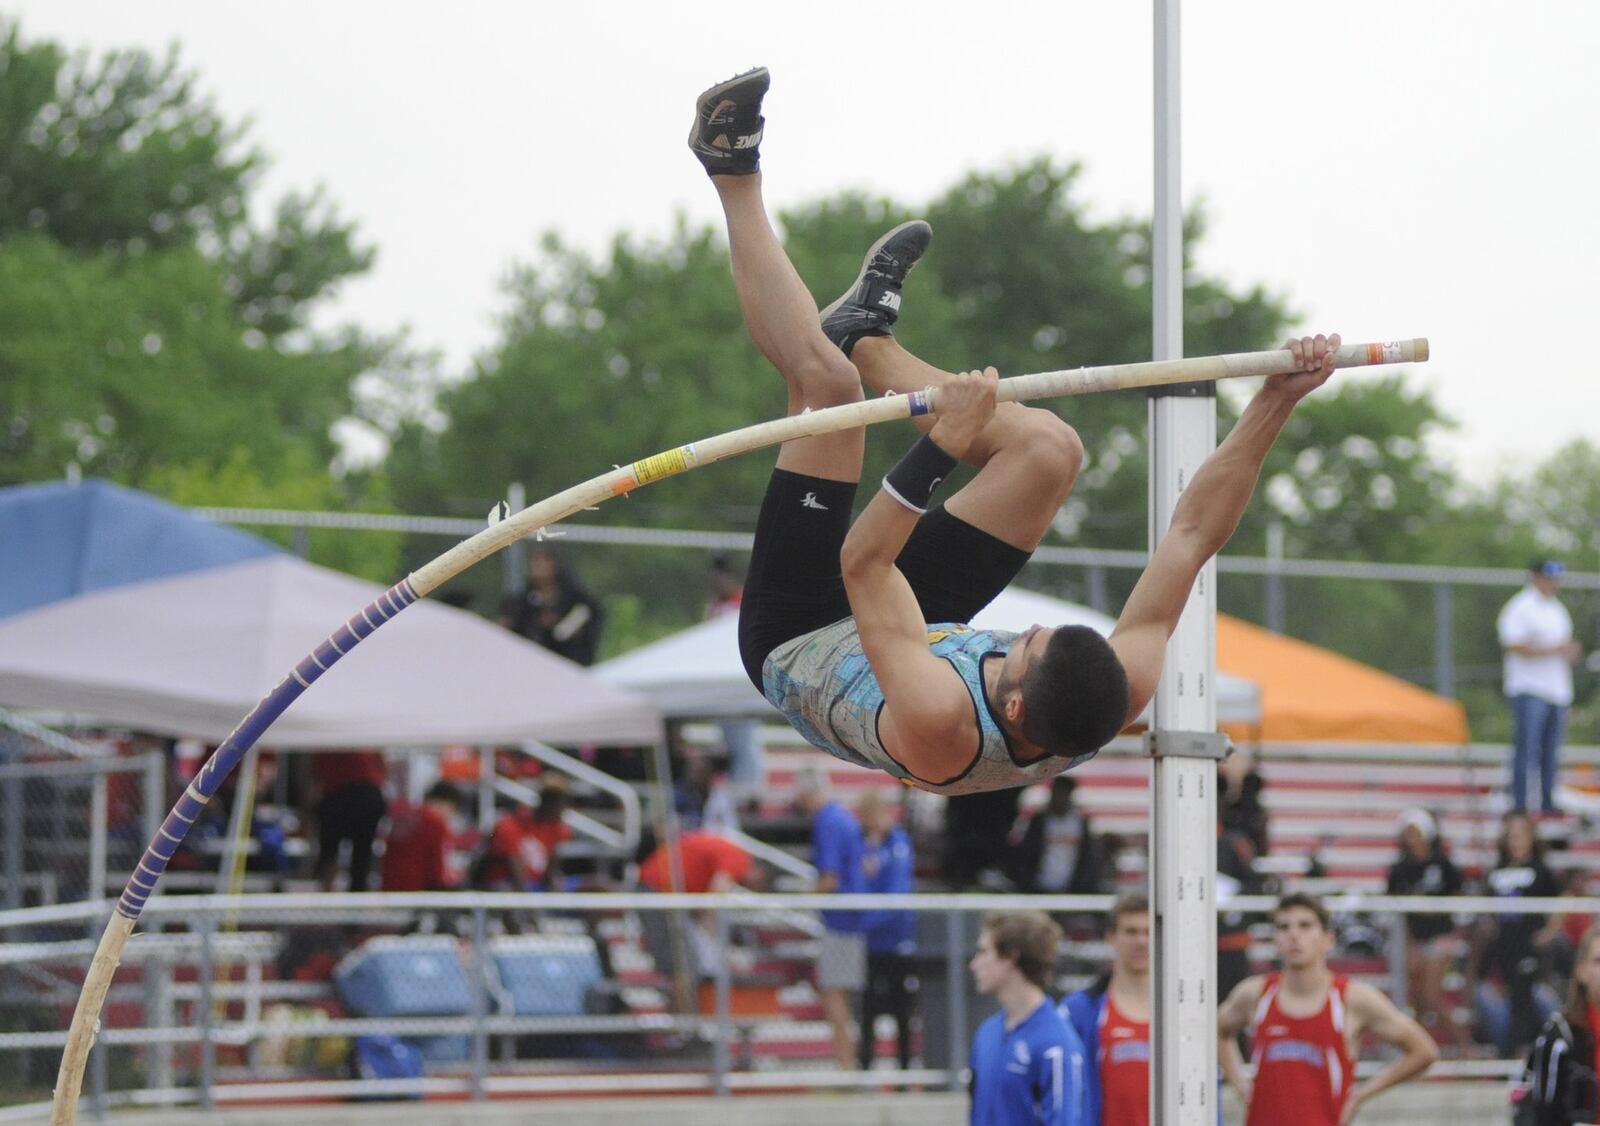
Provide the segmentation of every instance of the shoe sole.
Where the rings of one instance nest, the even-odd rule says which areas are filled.
[[[761,97],[764,97],[770,85],[770,73],[767,67],[758,67],[735,76],[704,91],[697,100],[695,121],[688,139],[689,146],[694,152],[730,158],[738,154],[701,143],[700,136],[702,128],[707,124],[708,110],[713,110],[728,92],[758,76],[762,80]]]
[[[843,304],[847,303],[861,285],[874,257],[892,240],[908,228],[915,227],[928,227],[931,240],[931,227],[923,220],[910,220],[895,227],[876,240],[865,254],[861,267],[856,278],[838,299],[821,311],[819,320],[824,321]]]

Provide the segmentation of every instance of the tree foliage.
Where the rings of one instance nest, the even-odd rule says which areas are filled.
[[[333,427],[347,417],[385,422],[372,408],[378,397],[357,392],[360,377],[404,368],[412,362],[400,343],[346,328],[320,333],[310,323],[317,304],[343,280],[367,270],[374,255],[320,191],[292,194],[276,203],[263,223],[252,215],[252,189],[265,159],[248,145],[244,127],[225,122],[172,51],[160,59],[139,50],[70,56],[51,43],[25,43],[16,25],[0,23],[0,419],[0,485],[79,472],[160,491],[184,480],[233,480],[248,465],[253,495],[277,508],[303,497],[307,474],[327,475],[339,452]],[[369,497],[370,481],[344,486],[330,480],[318,491],[329,504],[340,490]]]
[[[720,233],[682,223],[661,243],[617,237],[604,260],[595,260],[549,236],[537,261],[518,268],[508,289],[512,304],[499,342],[465,381],[440,395],[444,429],[412,425],[401,433],[388,463],[401,507],[482,514],[507,481],[522,481],[532,497],[543,496],[646,453],[782,415],[783,386],[743,331]],[[926,208],[936,233],[932,252],[909,280],[898,334],[909,347],[948,369],[993,363],[1005,374],[1149,358],[1149,232],[1136,222],[1093,225],[1073,192],[1078,169],[1039,160],[999,174],[974,173]],[[1090,465],[1061,524],[1062,541],[1108,546],[1144,545],[1143,395],[1098,395],[1054,408],[1079,425],[1090,448]],[[609,506],[585,520],[749,531],[772,463],[770,455],[745,458],[688,475]],[[790,255],[823,304],[853,280],[863,251],[883,230],[912,214],[901,203],[846,194],[785,212],[778,217]],[[1259,291],[1234,294],[1218,283],[1195,277],[1190,286],[1195,347],[1231,351],[1263,346],[1279,330],[1287,314]],[[664,597],[651,610],[674,625],[699,611],[702,560],[650,565],[649,590]],[[884,425],[869,434],[868,480],[906,445],[907,429]],[[594,562],[596,586],[638,590],[642,575],[624,573],[627,563]]]

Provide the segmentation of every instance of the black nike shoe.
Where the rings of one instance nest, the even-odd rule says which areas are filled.
[[[857,279],[843,295],[820,313],[823,333],[848,356],[857,341],[868,336],[893,336],[891,327],[899,316],[902,287],[908,274],[929,246],[932,236],[931,226],[923,220],[912,220],[898,226],[877,240],[869,250]]]
[[[688,139],[689,146],[710,175],[749,175],[759,170],[759,146],[763,133],[764,119],[760,113],[761,102],[770,84],[770,76],[766,67],[759,67],[736,76],[705,91],[698,97],[695,122]]]

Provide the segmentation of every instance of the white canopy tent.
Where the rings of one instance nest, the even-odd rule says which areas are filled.
[[[748,680],[738,654],[736,618],[729,616],[708,621],[642,647],[596,666],[594,671],[601,679],[647,696],[668,719],[713,719],[777,714]],[[1082,624],[1109,635],[1115,620],[1088,608],[1034,592],[1013,588],[1004,591],[971,623],[981,628],[1020,631],[1032,625]],[[1252,681],[1222,673],[1218,678],[1219,721],[1249,723],[1259,720],[1259,690]]]
[[[339,624],[382,592],[379,586],[284,555],[273,556],[97,591],[0,619],[0,706],[50,710],[82,720],[219,742],[297,662]],[[261,745],[279,747],[422,745],[508,742],[651,744],[659,738],[662,716],[649,701],[466,611],[424,601],[401,613],[338,662],[263,737]]]

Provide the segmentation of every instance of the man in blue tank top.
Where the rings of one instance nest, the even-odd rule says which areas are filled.
[[[1173,519],[1108,639],[1083,626],[1034,626],[1020,634],[975,630],[965,624],[1012,580],[1035,550],[1073,484],[1083,457],[1079,436],[1051,410],[996,403],[995,369],[956,375],[933,369],[892,338],[906,276],[930,244],[932,230],[921,220],[898,225],[870,248],[855,283],[820,315],[767,220],[759,168],[768,72],[759,67],[702,93],[688,144],[711,178],[727,220],[735,285],[749,334],[786,381],[789,414],[861,401],[865,391],[911,395],[923,436],[894,468],[852,525],[851,512],[863,465],[863,429],[784,442],[758,520],[740,616],[740,653],[753,682],[808,740],[840,758],[879,769],[929,791],[952,794],[1020,786],[1054,776],[1092,755],[1144,709],[1160,678],[1166,646],[1202,566],[1231,536],[1252,493],[1264,459],[1297,401],[1329,378],[1338,336],[1289,341],[1302,370],[1268,379],[1229,434],[1184,490]],[[934,493],[962,462],[978,472],[944,504],[933,504]],[[938,416],[926,413],[929,388],[937,389]]]

